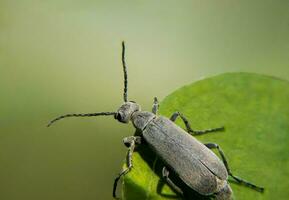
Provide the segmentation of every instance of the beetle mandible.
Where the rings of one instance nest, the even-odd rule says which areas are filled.
[[[204,130],[195,130],[191,128],[190,124],[184,115],[179,112],[174,112],[170,118],[156,115],[159,107],[157,98],[155,96],[152,111],[153,112],[141,111],[140,105],[133,101],[128,101],[127,92],[127,69],[125,59],[125,45],[122,41],[122,61],[124,76],[124,89],[123,98],[124,102],[116,112],[104,112],[81,114],[68,114],[57,117],[50,122],[48,126],[61,119],[69,117],[80,117],[103,116],[113,115],[115,119],[122,123],[127,123],[131,121],[139,134],[124,138],[123,143],[128,147],[127,168],[121,171],[114,181],[113,190],[113,197],[116,197],[116,192],[117,184],[120,178],[131,170],[133,166],[132,160],[132,156],[135,146],[145,142],[156,154],[165,163],[162,172],[163,177],[171,188],[181,194],[183,193],[182,189],[175,184],[169,177],[170,172],[174,172],[185,184],[198,193],[205,196],[214,195],[216,199],[223,200],[227,200],[232,199],[232,190],[228,183],[228,176],[231,176],[237,183],[242,184],[263,193],[264,188],[255,185],[232,174],[225,156],[219,145],[212,143],[203,144],[193,137],[201,134],[223,130],[223,127],[215,128]],[[184,122],[187,132],[173,122],[179,117]],[[212,152],[211,149],[216,149],[220,155],[221,159]]]

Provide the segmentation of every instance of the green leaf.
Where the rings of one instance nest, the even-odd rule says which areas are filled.
[[[161,102],[159,111],[160,115],[169,117],[173,112],[178,111],[182,112],[190,121],[192,128],[197,129],[203,129],[217,127],[224,125],[226,131],[211,133],[196,137],[203,142],[213,142],[219,144],[225,153],[232,171],[236,175],[256,184],[265,187],[265,193],[260,193],[244,186],[239,185],[230,179],[230,184],[234,192],[235,198],[241,200],[288,199],[289,193],[289,183],[288,179],[289,175],[289,86],[288,82],[274,78],[255,74],[243,73],[228,73],[205,79],[183,87],[168,96]],[[149,150],[147,146],[141,145],[133,156],[134,167],[125,177],[123,183],[123,190],[122,194],[123,200],[137,200],[182,199],[179,197],[174,198],[175,194],[166,184],[163,188],[164,183],[160,175],[163,164],[161,160],[156,158],[155,154]],[[177,124],[183,128],[185,127],[181,120],[177,120]],[[192,199],[201,199],[197,197]]]

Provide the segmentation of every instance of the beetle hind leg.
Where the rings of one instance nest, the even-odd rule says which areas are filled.
[[[193,135],[199,135],[211,132],[222,131],[224,130],[224,127],[220,127],[208,129],[202,130],[193,130],[190,125],[189,121],[187,119],[183,114],[179,112],[175,112],[175,114],[174,112],[170,118],[171,121],[176,122],[174,121],[178,118],[176,117],[180,117],[184,123],[186,127],[188,133],[191,133]]]
[[[256,186],[256,185],[249,182],[241,178],[236,176],[231,173],[229,174],[237,183],[242,184],[255,190],[262,193],[264,192],[264,188],[259,186]]]
[[[182,195],[183,195],[183,191],[176,185],[175,185],[171,179],[169,177],[169,172],[167,168],[165,167],[163,167],[162,171],[162,175],[163,177],[171,188],[176,192]]]
[[[238,183],[246,186],[255,190],[259,192],[263,192],[264,190],[264,188],[251,183],[247,181],[232,174],[231,170],[230,169],[226,158],[223,151],[222,150],[219,146],[218,144],[212,143],[206,143],[208,144],[203,144],[210,149],[217,149],[219,153],[221,156],[223,162],[229,175]]]

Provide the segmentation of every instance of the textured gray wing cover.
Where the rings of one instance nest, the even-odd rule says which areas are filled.
[[[206,195],[216,192],[217,188],[217,177],[222,180],[226,180],[228,176],[225,167],[222,162],[213,152],[189,134],[165,117],[157,117],[148,124],[143,132],[143,136],[150,146],[165,163],[190,187],[201,194]]]

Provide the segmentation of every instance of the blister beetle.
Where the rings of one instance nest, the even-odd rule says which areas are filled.
[[[124,102],[116,112],[105,112],[82,114],[69,114],[60,116],[52,120],[48,125],[49,126],[56,121],[69,117],[79,117],[106,116],[113,115],[116,120],[123,123],[127,123],[131,121],[139,134],[133,136],[127,137],[123,139],[124,144],[128,147],[127,166],[115,179],[113,187],[113,197],[116,197],[116,192],[117,184],[120,178],[131,170],[133,166],[132,160],[132,156],[135,146],[144,142],[149,146],[164,163],[162,175],[170,187],[182,195],[182,188],[178,187],[169,177],[170,171],[175,174],[190,188],[200,194],[205,196],[214,195],[216,199],[223,200],[227,200],[232,199],[232,191],[228,183],[228,176],[231,176],[236,182],[247,186],[260,192],[264,192],[264,188],[255,185],[232,174],[222,149],[217,144],[211,143],[203,144],[193,137],[194,136],[210,132],[223,130],[223,127],[204,130],[193,130],[185,116],[181,112],[176,112],[169,118],[156,115],[159,107],[157,98],[155,96],[152,112],[142,111],[139,105],[133,101],[128,101],[127,92],[127,69],[125,61],[125,45],[122,41],[122,62],[124,74],[124,91],[123,96]],[[174,122],[179,116],[186,126],[187,132],[175,124]],[[221,157],[216,156],[211,149],[217,149]]]

